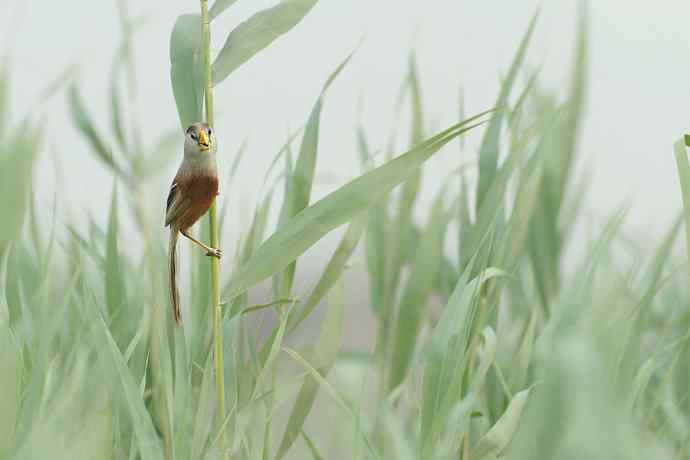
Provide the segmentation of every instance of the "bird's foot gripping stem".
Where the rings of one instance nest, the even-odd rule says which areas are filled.
[[[222,250],[217,248],[209,248],[207,253],[206,254],[207,256],[212,257],[219,259],[222,257]]]

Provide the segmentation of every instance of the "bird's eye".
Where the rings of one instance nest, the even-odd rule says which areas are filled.
[[[208,130],[208,135],[210,136],[212,135],[212,131],[210,127]]]
[[[196,141],[197,139],[198,141],[198,138],[196,134],[192,133],[191,132],[190,136],[192,139]]]

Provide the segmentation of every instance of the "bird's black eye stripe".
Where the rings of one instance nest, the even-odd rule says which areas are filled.
[[[208,133],[210,137],[212,133],[212,132],[211,128],[208,128]]]
[[[190,135],[192,139],[196,141],[197,139],[198,141],[198,138],[196,134],[192,133]]]

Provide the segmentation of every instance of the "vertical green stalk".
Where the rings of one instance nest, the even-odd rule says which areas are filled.
[[[222,458],[226,458],[225,447],[225,430],[224,425],[225,411],[225,401],[223,357],[223,338],[221,326],[220,287],[220,261],[216,258],[211,258],[212,305],[213,309],[213,329],[215,349],[214,353],[217,397],[217,424],[219,431],[219,447]],[[210,56],[210,24],[208,4],[208,0],[201,0],[202,36],[202,49],[204,57],[205,97],[205,106],[206,120],[210,127],[214,125],[213,95],[212,68]],[[219,247],[219,241],[216,203],[214,202],[209,210],[210,228],[210,245],[215,248]]]
[[[690,144],[688,141],[688,136],[677,141],[674,145],[674,150],[677,166],[682,195],[683,206],[684,208],[683,217],[685,222],[686,238],[686,250],[688,262],[690,263],[690,162],[689,164],[686,148],[686,144]],[[690,276],[690,267],[688,272]],[[689,279],[689,288],[690,286],[690,278]]]

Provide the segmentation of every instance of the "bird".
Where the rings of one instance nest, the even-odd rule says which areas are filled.
[[[180,234],[187,238],[206,251],[206,255],[220,259],[222,255],[222,250],[218,248],[213,248],[192,237],[188,231],[209,209],[219,193],[219,184],[216,159],[217,146],[214,132],[208,124],[199,122],[191,125],[185,130],[184,149],[184,156],[171,185],[167,200],[165,220],[165,226],[170,227],[169,246],[169,279],[174,319],[178,326],[182,323],[178,288],[177,283],[177,258],[176,251],[178,239]]]

